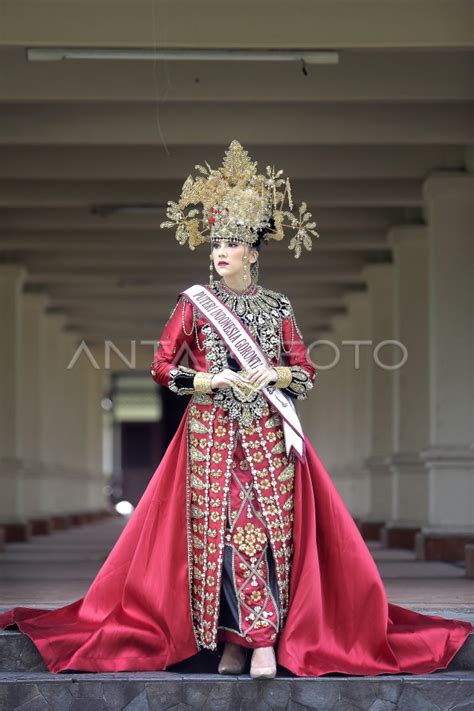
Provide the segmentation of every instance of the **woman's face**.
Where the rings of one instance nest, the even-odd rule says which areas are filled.
[[[221,276],[234,276],[243,275],[244,263],[244,255],[248,254],[248,271],[250,274],[250,265],[256,260],[256,250],[251,250],[249,246],[240,242],[235,242],[228,240],[221,240],[219,241],[213,241],[212,254],[214,266],[217,272]]]

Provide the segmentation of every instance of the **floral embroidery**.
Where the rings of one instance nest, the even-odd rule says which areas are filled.
[[[234,570],[240,584],[239,606],[240,632],[247,640],[256,641],[260,639],[258,635],[270,627],[272,635],[277,632],[286,614],[289,590],[290,554],[292,519],[285,505],[292,495],[293,478],[279,479],[292,465],[283,453],[278,457],[272,456],[267,435],[272,432],[277,440],[281,427],[281,420],[272,420],[272,429],[264,426],[265,420],[255,422],[246,434],[244,428],[239,428],[243,456],[235,460],[234,451],[234,422],[226,416],[221,421],[216,413],[221,414],[212,401],[208,404],[194,403],[189,428],[193,443],[192,451],[201,453],[203,460],[195,456],[190,458],[191,469],[188,482],[192,499],[189,542],[192,565],[190,583],[193,626],[198,646],[210,649],[216,649],[219,605],[205,605],[209,593],[218,599],[221,581],[226,510],[227,512],[230,538],[225,541],[233,547],[235,558]],[[278,587],[278,602],[269,588],[267,554],[270,549],[273,555]],[[238,476],[244,477],[247,484],[234,493],[234,503],[230,511],[230,480]],[[218,450],[215,442],[218,426],[221,441],[226,446]],[[192,420],[209,423],[202,428]]]
[[[263,546],[266,542],[267,538],[263,530],[255,527],[254,523],[247,522],[244,527],[240,526],[236,528],[233,536],[233,540],[239,550],[243,551],[250,556],[255,555],[256,552],[263,550]]]

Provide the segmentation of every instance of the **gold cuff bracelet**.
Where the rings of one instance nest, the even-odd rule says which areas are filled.
[[[214,374],[206,372],[196,372],[193,381],[193,386],[196,392],[206,393],[210,393],[214,392],[211,386],[211,381]]]
[[[274,368],[276,369],[277,375],[276,387],[281,388],[285,388],[289,386],[292,380],[292,372],[290,367],[286,366],[278,366]]]

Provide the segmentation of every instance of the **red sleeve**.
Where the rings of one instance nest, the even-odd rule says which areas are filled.
[[[281,336],[282,348],[282,356],[285,363],[290,368],[292,375],[292,381],[284,390],[287,394],[296,399],[301,400],[306,399],[309,392],[313,387],[317,372],[313,363],[310,358],[300,330],[297,323],[292,309],[290,305],[291,312],[290,316],[282,320],[282,332]]]
[[[170,389],[177,394],[190,394],[194,392],[193,381],[197,370],[180,364],[186,354],[191,352],[195,336],[195,313],[192,305],[185,297],[180,296],[163,330],[158,347],[155,351],[150,371],[152,377],[157,383]]]

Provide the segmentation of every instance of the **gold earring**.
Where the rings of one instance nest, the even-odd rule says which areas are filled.
[[[247,270],[248,258],[246,253],[244,256],[244,268],[243,272],[244,276],[244,287],[248,286],[247,285]]]
[[[210,255],[209,272],[209,285],[212,289],[214,287],[213,272],[213,262],[212,251]]]
[[[252,274],[254,284],[258,284],[259,268],[259,260],[257,259],[253,264],[252,262],[251,271],[251,276]]]

